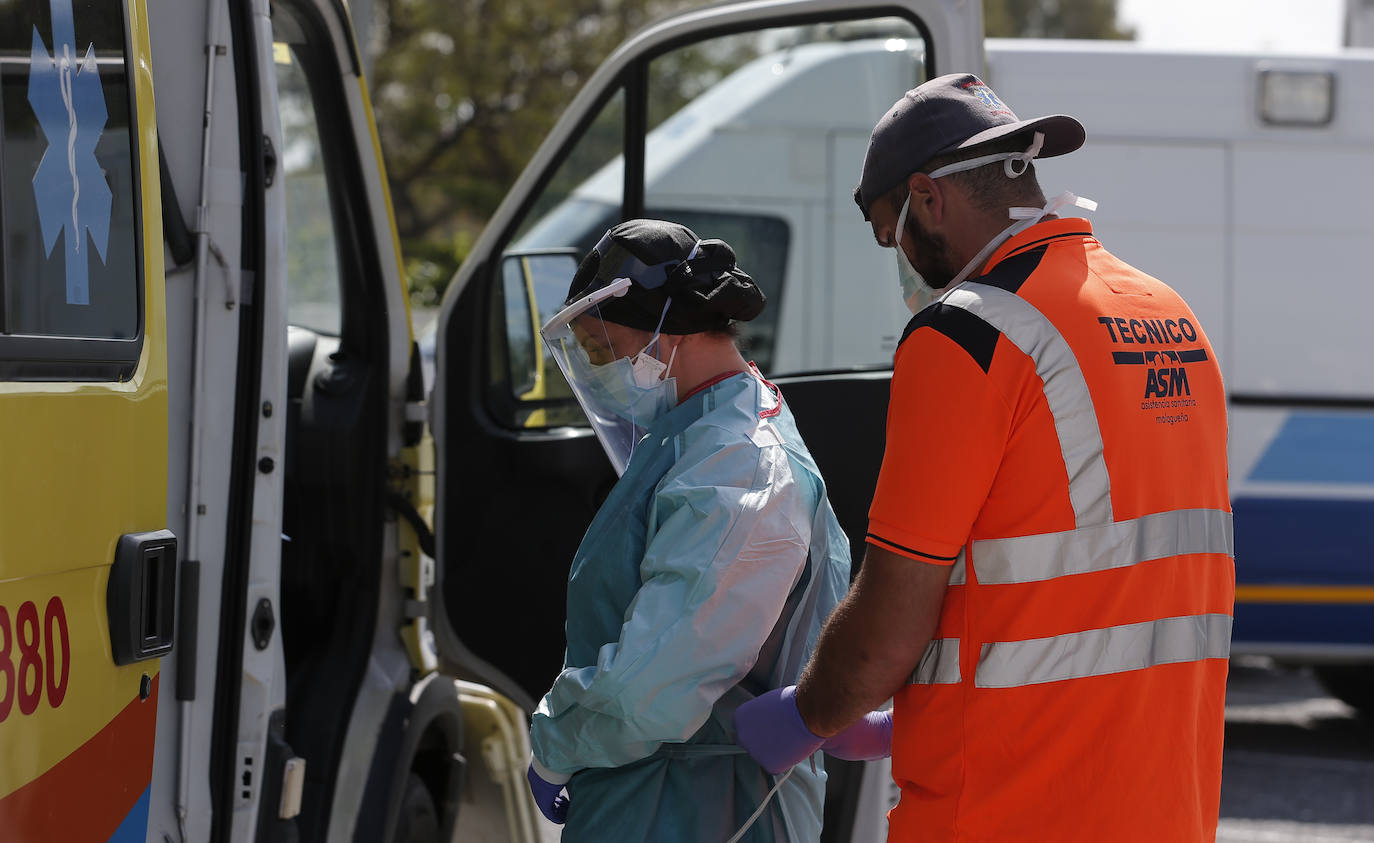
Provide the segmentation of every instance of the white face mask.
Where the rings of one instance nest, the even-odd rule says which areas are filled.
[[[675,345],[666,364],[649,351],[659,345],[661,334],[655,333],[652,339],[634,355],[618,358],[603,365],[592,365],[587,361],[590,371],[587,379],[604,403],[604,408],[636,426],[647,428],[654,420],[670,411],[676,404],[676,379],[668,376],[677,350]]]
[[[910,194],[902,205],[897,222],[893,246],[896,252],[902,296],[908,309],[914,314],[918,313],[939,296],[941,291],[928,285],[922,276],[914,267],[901,246],[901,240],[909,208]]]

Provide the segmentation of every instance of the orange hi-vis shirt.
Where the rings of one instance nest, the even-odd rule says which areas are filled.
[[[950,583],[933,640],[894,705],[893,775],[902,797],[890,815],[890,841],[1141,841],[1178,843],[1215,839],[1220,788],[1224,703],[1234,592],[1232,525],[1228,490],[1226,401],[1216,357],[1195,314],[1172,288],[1113,257],[1096,240],[1086,219],[1044,221],[1012,238],[993,255],[981,277],[973,278],[913,318],[895,356],[884,459],[870,513],[869,543],[923,562],[951,566]]]

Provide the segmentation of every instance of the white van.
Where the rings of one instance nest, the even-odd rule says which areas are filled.
[[[1374,231],[1363,204],[1374,192],[1374,50],[1306,57],[1148,50],[1127,42],[986,40],[986,80],[1020,116],[1071,113],[1085,124],[1088,142],[1077,152],[1036,164],[1047,197],[1068,188],[1101,204],[1089,217],[1106,248],[1178,289],[1198,313],[1221,360],[1231,400],[1231,469],[1238,580],[1234,651],[1315,664],[1333,692],[1360,708],[1374,709],[1374,530],[1374,363],[1363,328],[1374,299],[1362,247]],[[885,369],[909,314],[900,306],[893,254],[877,247],[851,196],[871,128],[893,101],[918,81],[923,45],[900,30],[875,28],[836,28],[836,39],[789,45],[742,66],[647,134],[644,213],[680,220],[705,237],[722,237],[738,247],[741,265],[762,281],[772,301],[761,325],[744,325],[746,348],[795,402],[805,400],[806,383],[787,387],[792,374]],[[526,233],[515,248],[571,247],[581,254],[619,217],[619,158],[592,174]],[[870,490],[879,447],[817,455],[824,473],[847,489]],[[864,498],[836,503],[849,534],[861,538]],[[852,374],[844,378],[855,402],[882,401],[884,389]],[[872,404],[851,403],[862,438],[882,434],[857,411]]]

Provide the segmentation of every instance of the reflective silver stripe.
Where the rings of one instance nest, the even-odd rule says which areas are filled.
[[[961,680],[959,661],[959,639],[949,638],[931,640],[916,669],[909,678],[909,684],[958,684]]]
[[[1229,657],[1232,617],[1223,613],[1169,618],[1030,640],[983,644],[975,677],[975,686],[982,688],[1007,688],[1137,670],[1165,664]]]
[[[1194,509],[1157,513],[1130,520],[1060,532],[972,542],[978,582],[985,584],[1000,584],[1034,582],[1067,575],[1126,567],[1145,561],[1192,553],[1222,553],[1233,555],[1232,514],[1223,510]]]
[[[996,328],[1033,361],[1043,382],[1044,394],[1053,417],[1067,471],[1070,497],[1078,527],[1112,522],[1109,478],[1103,455],[1103,444],[1092,401],[1084,376],[1068,343],[1050,321],[1030,303],[1014,293],[984,284],[968,282],[945,295],[943,302],[974,314]]]
[[[967,548],[962,546],[952,567],[948,583],[950,585],[961,585],[966,584],[967,578],[966,570],[967,562]]]

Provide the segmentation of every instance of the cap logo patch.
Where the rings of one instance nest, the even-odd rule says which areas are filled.
[[[1001,114],[1014,116],[1010,110],[1000,101],[990,88],[980,82],[967,83],[963,86],[971,93],[975,95],[995,114]]]

